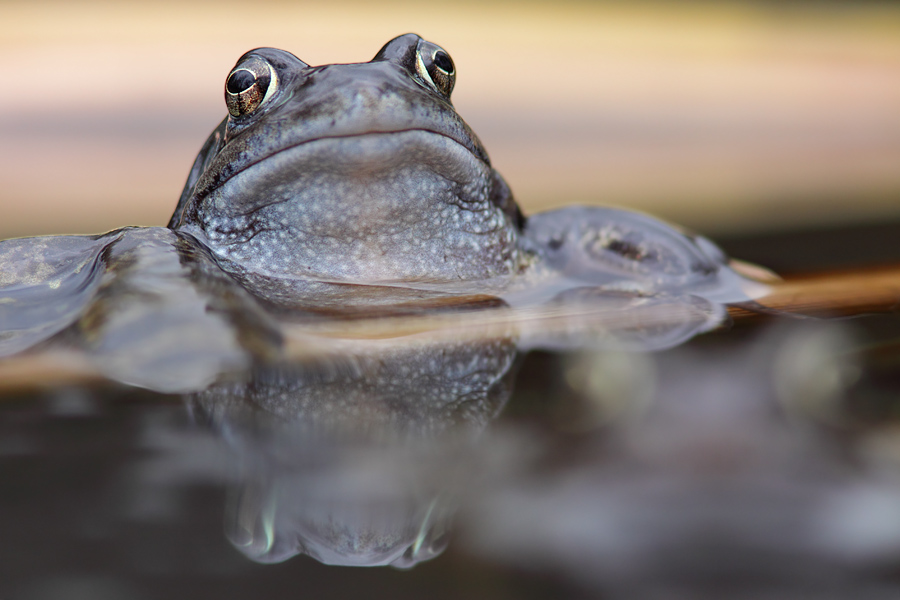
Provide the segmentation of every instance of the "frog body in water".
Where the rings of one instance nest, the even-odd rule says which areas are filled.
[[[310,66],[287,52],[264,47],[242,56],[227,78],[225,95],[230,114],[212,134],[197,159],[169,227],[196,237],[222,259],[227,270],[258,275],[362,283],[408,284],[481,280],[514,276],[536,265],[571,272],[573,264],[592,283],[649,278],[665,285],[715,275],[726,259],[709,241],[691,238],[648,217],[618,210],[594,208],[556,211],[525,221],[503,177],[494,169],[478,137],[456,112],[449,99],[457,73],[448,52],[412,33],[390,40],[369,63]]]
[[[441,47],[409,33],[387,43],[370,62],[311,67],[286,51],[263,47],[243,55],[226,78],[225,95],[229,116],[212,132],[195,161],[168,228],[127,228],[99,236],[58,236],[0,241],[0,356],[14,354],[54,339],[104,351],[109,356],[125,356],[127,348],[144,348],[146,361],[182,354],[179,334],[189,322],[207,332],[196,339],[227,350],[212,359],[217,369],[246,364],[248,347],[255,358],[277,354],[281,341],[278,323],[268,318],[269,308],[310,313],[404,306],[445,307],[458,301],[482,308],[494,302],[515,307],[603,300],[596,293],[630,294],[624,305],[684,298],[691,315],[701,315],[678,340],[716,325],[725,313],[720,303],[748,300],[746,284],[715,245],[644,215],[612,208],[572,207],[524,218],[504,180],[493,167],[478,137],[456,112],[449,98],[457,75],[452,59]],[[158,376],[127,377],[116,372],[117,378],[149,385]],[[178,385],[178,375],[166,389],[195,389]]]

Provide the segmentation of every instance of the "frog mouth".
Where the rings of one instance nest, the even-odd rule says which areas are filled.
[[[214,201],[217,212],[238,216],[246,216],[277,204],[296,201],[300,206],[331,201],[335,206],[346,205],[354,200],[367,200],[374,203],[390,204],[392,198],[425,199],[432,191],[455,203],[471,206],[484,201],[490,178],[490,166],[469,148],[447,134],[425,129],[408,129],[392,131],[371,131],[354,134],[327,136],[306,140],[275,151],[233,173],[209,193],[209,200]],[[452,189],[452,199],[445,193]]]

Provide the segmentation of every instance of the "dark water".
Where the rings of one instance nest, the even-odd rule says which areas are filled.
[[[183,322],[201,328],[175,339],[154,335],[154,324],[182,316],[171,307],[200,306],[171,284],[171,265],[152,253],[140,255],[156,268],[156,283],[137,289],[121,276],[105,288],[105,319],[72,334],[40,363],[8,362],[14,369],[35,368],[34,376],[17,378],[4,370],[0,433],[0,598],[317,597],[553,598],[557,597],[698,598],[894,597],[900,589],[900,446],[897,440],[897,317],[887,315],[837,323],[773,318],[764,324],[734,322],[686,342],[721,316],[705,303],[616,296],[567,303],[563,309],[497,314],[477,298],[465,309],[405,313],[388,322],[364,312],[337,321],[299,320],[275,327],[216,283],[193,293],[225,300]],[[807,235],[726,241],[725,249],[752,261],[780,242],[785,270],[824,269],[832,238],[815,253]],[[159,309],[155,316],[138,318],[110,299],[149,295]],[[92,360],[60,378],[58,365],[88,348]],[[192,339],[204,347],[229,324],[214,352],[198,362]],[[281,336],[288,351],[275,361],[267,352],[273,336]],[[858,265],[884,256],[860,256]]]

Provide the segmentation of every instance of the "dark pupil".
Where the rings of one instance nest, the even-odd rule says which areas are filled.
[[[228,79],[226,86],[229,93],[238,94],[252,87],[256,82],[256,76],[248,70],[242,69],[233,72]]]
[[[449,56],[445,53],[440,51],[435,54],[434,59],[434,63],[437,67],[446,72],[449,73],[453,71],[453,65],[451,60]]]

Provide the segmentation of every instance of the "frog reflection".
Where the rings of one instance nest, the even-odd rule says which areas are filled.
[[[416,342],[401,346],[367,345],[338,362],[328,360],[258,369],[244,381],[217,384],[189,398],[197,418],[213,424],[226,440],[241,467],[226,517],[228,535],[234,546],[258,562],[280,562],[302,552],[326,564],[409,567],[440,554],[446,544],[455,498],[465,486],[467,462],[475,457],[479,433],[499,413],[509,396],[516,346],[513,340],[497,339],[476,344]]]
[[[168,228],[127,228],[99,236],[63,236],[0,241],[0,356],[11,355],[48,340],[97,339],[98,307],[110,308],[103,291],[123,277],[142,292],[128,301],[159,293],[157,268],[177,270],[170,258],[186,256],[205,265],[199,271],[187,265],[188,277],[210,279],[199,288],[218,287],[223,278],[233,278],[267,307],[316,311],[440,301],[491,293],[514,306],[544,303],[564,290],[586,286],[650,296],[699,296],[715,302],[745,301],[753,284],[733,271],[720,251],[706,239],[690,236],[647,216],[608,208],[571,208],[523,218],[504,179],[493,169],[481,143],[449,101],[457,71],[445,50],[410,33],[390,41],[367,63],[311,67],[285,51],[263,48],[244,54],[226,80],[227,119],[211,134],[194,164]],[[136,253],[157,258],[135,263],[114,258]]]
[[[198,421],[211,424],[231,448],[240,471],[228,512],[228,535],[235,546],[257,562],[279,562],[301,552],[328,564],[409,566],[438,554],[444,546],[456,502],[484,459],[479,435],[499,413],[509,397],[516,358],[532,347],[577,347],[587,336],[595,347],[649,350],[674,345],[719,319],[708,303],[627,295],[592,295],[589,288],[560,301],[565,305],[591,307],[569,321],[551,309],[548,317],[510,323],[484,318],[517,313],[498,307],[444,315],[452,328],[385,333],[361,323],[341,334],[321,332],[302,340],[314,349],[295,361],[264,361],[243,372],[219,375],[219,382],[188,397]],[[477,320],[478,335],[469,338],[457,327],[465,320]],[[140,375],[149,381],[155,374],[142,365]]]

